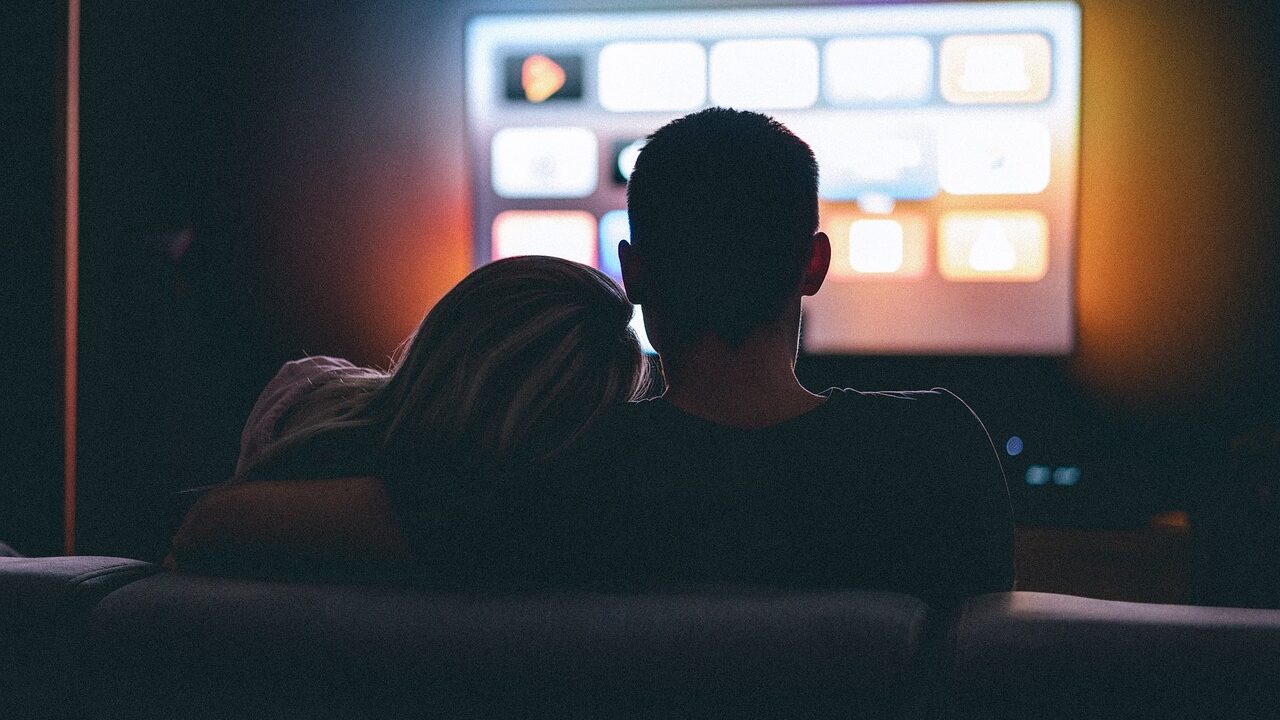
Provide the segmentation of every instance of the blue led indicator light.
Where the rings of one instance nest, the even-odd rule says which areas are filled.
[[[1024,450],[1024,444],[1022,440],[1019,436],[1014,435],[1014,436],[1009,437],[1006,443],[1006,451],[1009,456],[1017,456]]]

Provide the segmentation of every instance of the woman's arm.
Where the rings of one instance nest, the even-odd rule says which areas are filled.
[[[172,557],[178,569],[253,576],[296,577],[398,573],[408,569],[411,558],[382,482],[373,476],[316,480],[235,482],[213,489],[191,508],[172,543]]]

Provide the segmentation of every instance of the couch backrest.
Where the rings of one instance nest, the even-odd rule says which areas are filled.
[[[1280,611],[1136,604],[1039,593],[1003,593],[971,598],[948,617],[930,610],[919,599],[891,593],[851,591],[787,592],[724,588],[626,595],[561,592],[514,596],[441,593],[406,587],[307,584],[229,579],[162,572],[152,565],[114,558],[0,559],[0,717],[226,718],[265,717],[711,717],[1220,718],[1280,718]]]
[[[1043,593],[1019,592],[980,596],[966,601],[949,625],[947,659],[949,680],[955,703],[969,716],[988,718],[1265,718],[1280,717],[1280,611],[1129,603]]]
[[[210,578],[167,573],[136,582],[108,596],[91,614],[90,635],[115,696],[102,698],[104,715],[139,706],[157,710],[155,716],[187,717],[213,705],[234,715],[313,716],[656,717],[727,716],[778,717],[893,713],[910,693],[928,612],[921,600],[893,593],[848,591],[792,593],[722,589],[631,595],[558,592],[514,597],[442,594],[407,588],[313,585]]]

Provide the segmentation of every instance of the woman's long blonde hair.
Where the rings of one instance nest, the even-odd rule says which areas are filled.
[[[417,456],[430,463],[431,448],[445,447],[501,462],[541,462],[567,449],[608,406],[637,398],[647,381],[645,357],[629,324],[633,309],[620,288],[603,273],[583,265],[554,257],[526,256],[495,261],[472,272],[437,303],[398,350],[390,371],[355,374],[317,387],[285,421],[284,431],[246,472],[253,477],[364,475],[389,463],[403,470],[406,458]]]

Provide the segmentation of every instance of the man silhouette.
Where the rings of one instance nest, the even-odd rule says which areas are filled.
[[[830,262],[830,242],[818,228],[818,168],[809,146],[776,121],[757,113],[713,107],[673,121],[651,135],[636,162],[627,190],[631,237],[618,245],[625,286],[631,301],[643,307],[646,331],[660,357],[665,393],[655,400],[631,404],[604,421],[556,473],[568,479],[554,504],[558,511],[576,507],[577,525],[563,535],[582,538],[574,565],[588,570],[588,582],[606,585],[724,582],[881,588],[910,592],[944,605],[971,594],[1012,588],[1012,525],[1007,491],[997,455],[983,426],[965,404],[946,390],[882,393],[832,389],[818,395],[805,388],[795,376],[802,298],[820,291]]]

